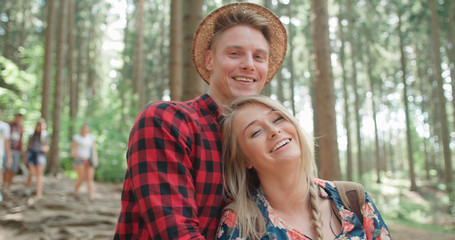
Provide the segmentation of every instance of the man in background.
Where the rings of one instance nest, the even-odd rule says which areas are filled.
[[[9,125],[5,122],[1,121],[2,117],[2,111],[0,108],[0,182],[2,182],[3,178],[3,172],[4,166],[8,166],[9,165],[11,161],[10,142],[10,129]],[[3,197],[1,192],[3,191],[3,187],[2,186],[2,191],[0,191],[0,201],[2,201]]]
[[[12,184],[14,176],[18,173],[21,161],[24,157],[22,148],[23,125],[22,127],[23,115],[20,113],[16,113],[14,121],[9,123],[10,128],[11,132],[10,141],[12,160],[11,164],[7,165],[5,169],[3,186],[4,184],[4,188],[9,190]]]

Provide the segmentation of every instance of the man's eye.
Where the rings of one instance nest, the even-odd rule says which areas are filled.
[[[257,54],[255,57],[256,60],[261,61],[266,61],[267,60],[267,56],[263,54]]]
[[[236,56],[240,54],[237,52],[230,52],[229,54],[233,56]]]

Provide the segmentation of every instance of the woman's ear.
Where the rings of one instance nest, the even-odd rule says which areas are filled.
[[[249,160],[245,160],[245,164],[247,168],[248,169],[252,169],[253,167],[250,161]]]

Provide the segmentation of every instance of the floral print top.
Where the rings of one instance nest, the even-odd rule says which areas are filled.
[[[363,226],[357,217],[353,212],[346,209],[343,205],[333,182],[326,181],[314,178],[319,187],[319,197],[333,199],[336,205],[341,218],[342,229],[340,234],[334,239],[341,240],[387,240],[391,239],[389,231],[379,212],[370,197],[366,194],[366,200],[364,205],[361,209],[363,217]],[[287,225],[282,218],[278,216],[270,205],[261,189],[258,189],[254,194],[257,205],[265,219],[266,223],[266,234],[260,239],[267,240],[297,240],[311,240],[311,238]],[[226,210],[223,214],[217,234],[217,239],[238,239],[239,230],[236,221],[236,214],[230,210]]]

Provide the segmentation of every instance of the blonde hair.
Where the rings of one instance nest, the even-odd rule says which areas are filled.
[[[227,14],[221,14],[216,20],[214,24],[213,36],[211,40],[209,45],[209,49],[212,49],[213,45],[216,41],[218,37],[222,35],[226,30],[232,27],[242,25],[250,27],[257,30],[261,32],[270,46],[271,40],[271,24],[269,20],[253,10],[244,10],[240,8],[237,8]]]
[[[246,164],[247,160],[238,143],[234,130],[234,120],[241,108],[248,105],[264,105],[277,112],[288,121],[292,123],[296,129],[300,141],[302,153],[300,162],[299,183],[308,185],[306,195],[310,194],[310,203],[312,207],[313,223],[317,233],[318,239],[322,239],[322,223],[319,210],[317,206],[318,194],[318,189],[313,179],[317,174],[317,169],[314,158],[312,140],[303,132],[294,116],[282,105],[276,101],[265,96],[255,95],[257,96],[240,97],[232,101],[229,106],[224,106],[223,139],[223,148],[222,152],[225,194],[234,201],[225,208],[235,212],[237,216],[237,222],[239,229],[239,234],[241,238],[248,237],[251,239],[259,239],[266,233],[265,223],[264,219],[251,193],[260,186],[259,179],[254,169],[247,169]]]

